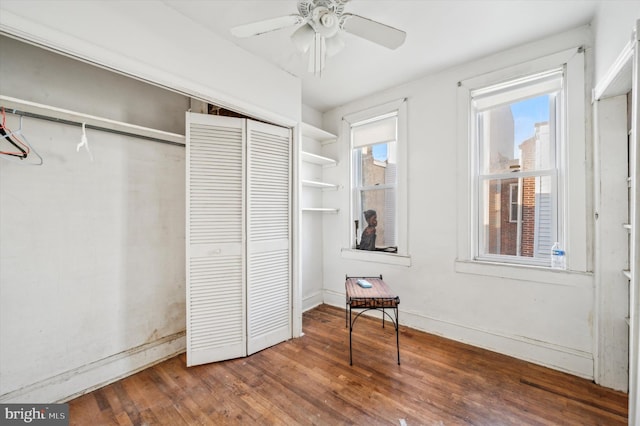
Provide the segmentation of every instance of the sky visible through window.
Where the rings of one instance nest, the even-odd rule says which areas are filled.
[[[374,160],[383,162],[387,160],[387,144],[386,143],[382,144],[373,145],[372,150],[372,152]]]
[[[513,103],[510,105],[514,121],[514,158],[520,158],[520,153],[519,144],[535,135],[535,123],[549,122],[549,95],[544,95]]]

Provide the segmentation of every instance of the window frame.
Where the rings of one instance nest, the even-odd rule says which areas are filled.
[[[473,195],[476,205],[477,216],[473,220],[475,236],[474,259],[480,261],[502,262],[550,267],[550,257],[522,256],[520,252],[522,217],[518,217],[517,254],[513,255],[486,252],[486,247],[489,243],[486,239],[481,224],[487,222],[489,218],[485,216],[488,200],[484,185],[491,182],[517,178],[521,190],[525,179],[549,179],[549,186],[552,190],[551,194],[551,241],[564,241],[562,221],[557,220],[563,216],[564,204],[561,194],[561,187],[563,183],[559,177],[566,166],[562,163],[566,132],[564,120],[566,116],[563,101],[566,96],[566,68],[562,66],[526,75],[522,77],[508,79],[497,84],[490,84],[471,91],[470,104],[472,119],[472,128],[470,132],[469,142],[474,164],[472,180],[474,184]],[[482,145],[479,133],[480,114],[498,105],[509,105],[522,99],[550,94],[549,90],[553,90],[553,102],[549,108],[549,122],[551,139],[549,155],[551,160],[548,168],[525,171],[518,170],[507,172],[483,170],[483,155],[486,151]],[[475,92],[480,92],[485,96],[499,98],[498,102],[488,102],[484,99],[482,109],[472,106],[476,103]],[[534,254],[538,252],[538,240],[534,240],[532,250]],[[524,194],[520,194],[519,202],[521,201]],[[510,208],[512,203],[510,194],[509,203]],[[560,82],[555,84],[548,84],[556,81]],[[511,209],[509,213],[511,223]]]
[[[351,200],[352,204],[351,209],[351,220],[355,225],[356,213],[360,224],[357,232],[362,232],[366,226],[363,220],[362,215],[364,211],[358,211],[362,209],[362,201],[364,193],[382,190],[393,190],[395,195],[398,189],[397,174],[396,181],[392,183],[381,183],[373,185],[367,185],[363,184],[362,156],[357,154],[357,150],[366,147],[373,150],[373,146],[384,144],[395,143],[396,159],[398,147],[397,126],[398,120],[397,111],[379,116],[364,121],[351,124],[351,138],[350,155],[352,164],[351,183]],[[378,141],[372,144],[362,144],[357,146],[353,146],[353,132],[354,128],[367,124],[373,123],[393,117],[394,117],[396,122],[396,134],[393,139]],[[398,224],[397,217],[398,206],[396,201],[394,207],[393,234],[397,235]],[[351,248],[356,249],[354,240]],[[380,218],[380,211],[378,215]]]
[[[558,180],[558,216],[556,225],[562,232],[561,242],[566,249],[568,270],[588,272],[588,249],[587,244],[590,234],[587,225],[587,190],[585,161],[586,155],[586,96],[584,48],[576,47],[467,79],[458,83],[458,210],[456,271],[492,275],[501,274],[500,265],[516,267],[541,267],[548,270],[547,264],[528,263],[502,256],[486,256],[478,259],[478,185],[478,164],[474,162],[477,156],[474,140],[474,115],[471,104],[472,91],[482,88],[548,71],[554,68],[564,67],[566,85],[561,108],[565,115],[559,121],[566,124],[560,130],[564,141],[556,152],[559,167]]]
[[[342,257],[348,259],[352,259],[406,266],[410,266],[411,262],[408,247],[408,213],[407,180],[408,172],[407,149],[407,100],[403,98],[343,116],[342,132],[348,144],[349,171],[348,175],[349,183],[349,213],[346,217],[343,230]],[[389,114],[395,114],[397,118],[397,136],[396,140],[397,148],[396,207],[396,241],[398,249],[397,253],[391,253],[379,251],[356,250],[354,244],[355,229],[354,218],[355,214],[353,144],[351,133],[351,127]],[[362,232],[362,226],[358,230]]]

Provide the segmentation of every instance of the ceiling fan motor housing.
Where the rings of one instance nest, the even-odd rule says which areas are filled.
[[[314,29],[317,32],[321,35],[327,38],[332,37],[338,32],[340,19],[338,17],[334,12],[323,6],[318,6],[313,9],[312,14],[312,18],[309,23]]]

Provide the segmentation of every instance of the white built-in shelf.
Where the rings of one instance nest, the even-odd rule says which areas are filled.
[[[301,209],[304,212],[319,212],[336,213],[340,210],[336,208],[328,208],[310,207],[305,207]]]
[[[331,158],[303,151],[301,151],[301,157],[303,161],[324,166],[335,166],[337,163],[337,161]]]
[[[323,189],[337,189],[338,185],[333,184],[319,181],[306,180],[302,180],[302,185],[308,187]]]
[[[306,123],[302,123],[301,130],[303,137],[307,137],[321,143],[334,142],[337,140],[337,136],[331,133]]]
[[[622,272],[625,277],[627,277],[627,279],[631,280],[631,271],[629,270],[623,270]]]
[[[337,141],[337,136],[308,124],[302,123],[301,128],[304,143],[301,146],[300,156],[302,161],[308,164],[303,168],[307,171],[311,171],[311,165],[325,167],[338,165],[338,162],[334,159],[310,151],[319,151],[323,148],[319,145]],[[302,179],[301,184],[307,191],[312,190],[337,190],[341,186],[322,181],[324,171],[315,170],[314,172],[307,174],[313,179]],[[300,210],[304,212],[319,212],[336,213],[340,210],[333,207],[325,207],[323,202],[319,202],[317,207],[304,207]],[[303,150],[306,145],[308,151]]]

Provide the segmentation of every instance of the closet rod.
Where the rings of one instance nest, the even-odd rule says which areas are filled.
[[[80,113],[40,104],[0,95],[0,100],[6,112],[16,115],[80,127],[85,123],[85,128],[89,129],[138,138],[140,139],[183,147],[185,146],[185,137],[182,135],[139,126],[104,118]],[[50,114],[42,114],[38,112],[27,111],[24,107],[34,110],[48,112]],[[110,127],[95,123],[104,123]]]

